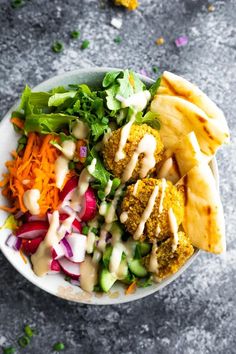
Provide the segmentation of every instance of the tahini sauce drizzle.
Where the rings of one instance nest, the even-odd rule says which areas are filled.
[[[115,155],[115,162],[117,162],[125,158],[126,155],[124,151],[123,151],[130,133],[130,131],[131,127],[135,120],[136,114],[134,113],[131,117],[130,121],[125,125],[122,127],[121,131],[121,135],[118,148]]]
[[[145,134],[144,136],[139,143],[137,148],[130,160],[129,162],[126,166],[122,176],[122,182],[124,183],[128,181],[130,179],[135,168],[140,154],[144,153],[144,156],[141,163],[141,168],[139,172],[140,177],[142,178],[146,177],[146,176],[150,170],[154,167],[156,163],[155,159],[156,141],[156,140],[153,135],[149,134]]]
[[[152,212],[153,208],[155,204],[155,201],[158,195],[159,191],[159,185],[155,186],[151,195],[148,202],[147,206],[144,211],[141,217],[140,222],[133,236],[134,239],[137,240],[141,237],[142,233],[143,233],[146,222],[150,216]]]
[[[109,180],[107,183],[107,184],[104,191],[105,197],[109,195],[111,191],[112,185],[113,184],[112,180]]]
[[[37,250],[31,257],[31,261],[33,265],[33,269],[35,274],[38,276],[42,276],[46,274],[50,269],[50,263],[52,258],[51,255],[51,248],[61,240],[58,236],[57,231],[59,227],[60,224],[59,219],[59,213],[58,211],[54,211],[51,218],[50,223],[50,225],[47,233],[44,239],[40,244]]]
[[[163,209],[163,203],[165,195],[165,191],[167,186],[166,180],[163,178],[161,180],[161,194],[159,208],[159,213],[162,213]]]
[[[152,250],[150,258],[149,267],[149,271],[153,273],[157,273],[158,271],[158,264],[156,252],[157,252],[157,248],[158,248],[156,244],[157,243],[153,243]]]
[[[177,248],[178,244],[178,226],[176,218],[172,208],[171,207],[168,211],[169,222],[170,228],[171,233],[173,233],[173,238],[172,249],[173,253]]]
[[[121,213],[120,217],[120,221],[121,223],[125,223],[128,219],[128,213],[124,211],[124,212]]]
[[[40,198],[40,191],[37,189],[32,189],[25,191],[23,197],[23,202],[25,206],[29,211],[32,215],[38,215],[40,212],[40,208],[38,202]]]
[[[81,204],[82,200],[81,200],[87,190],[89,186],[89,182],[90,182],[92,178],[91,174],[94,172],[96,165],[97,160],[94,158],[91,163],[90,165],[83,169],[80,175],[78,183],[78,200]]]
[[[139,180],[137,180],[134,186],[133,192],[133,196],[136,196],[138,189],[139,184]]]
[[[97,283],[98,277],[98,262],[94,262],[91,256],[87,255],[85,257],[84,263],[83,261],[80,265],[80,286],[84,291],[91,292],[93,291],[94,287]]]

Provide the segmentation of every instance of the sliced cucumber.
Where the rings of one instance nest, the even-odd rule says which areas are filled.
[[[99,283],[101,288],[104,292],[108,292],[113,285],[117,279],[117,277],[113,274],[108,271],[108,269],[103,268],[100,274],[100,276]]]
[[[109,268],[109,264],[113,248],[111,245],[107,245],[109,246],[106,246],[106,248],[103,254],[102,260],[103,262],[103,264],[105,268]]]
[[[147,275],[147,271],[139,259],[133,259],[129,261],[128,265],[131,272],[138,277],[145,277]]]
[[[141,242],[140,245],[140,252],[142,256],[145,256],[150,253],[152,247],[150,243],[145,242]]]

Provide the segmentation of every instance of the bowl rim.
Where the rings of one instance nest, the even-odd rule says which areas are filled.
[[[201,251],[196,248],[194,253],[187,261],[176,273],[165,279],[161,282],[157,284],[158,287],[150,289],[149,291],[134,295],[132,297],[126,296],[115,298],[111,301],[107,302],[105,297],[104,301],[100,300],[99,303],[87,301],[71,299],[61,296],[54,291],[47,288],[42,284],[38,284],[37,280],[36,280],[29,275],[25,274],[21,268],[17,268],[17,267],[11,260],[11,258],[0,245],[0,249],[2,253],[13,267],[25,278],[29,281],[34,285],[46,292],[59,298],[67,301],[71,301],[83,304],[96,305],[112,305],[130,302],[140,299],[153,294],[164,288],[178,278],[193,262],[200,253]],[[51,77],[43,81],[39,84],[33,87],[32,91],[45,90],[49,90],[48,86],[49,87],[54,87],[58,84],[54,83],[55,82],[78,75],[95,74],[99,73],[104,74],[110,71],[120,71],[125,69],[109,67],[88,67],[86,68],[73,70],[62,73]],[[219,188],[219,175],[217,162],[214,156],[210,163],[211,168],[216,182],[217,188]],[[3,125],[8,123],[9,116],[14,109],[18,106],[20,99],[17,99],[15,103],[4,115],[0,123],[0,129],[3,128]],[[155,82],[154,80],[141,74],[137,73],[140,78],[147,84],[151,84]]]

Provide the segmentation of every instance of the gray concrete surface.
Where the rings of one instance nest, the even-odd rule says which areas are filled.
[[[167,69],[183,75],[195,82],[224,110],[230,126],[232,135],[231,144],[221,149],[217,155],[221,180],[221,193],[225,211],[228,251],[225,256],[218,257],[202,253],[191,267],[174,283],[154,295],[133,303],[109,307],[94,307],[65,302],[41,291],[20,276],[0,254],[0,345],[14,344],[20,333],[25,322],[37,328],[38,334],[22,353],[52,353],[52,344],[61,339],[66,345],[66,353],[98,354],[102,353],[149,354],[236,353],[236,248],[235,244],[236,226],[235,208],[236,172],[235,156],[236,152],[236,27],[236,0],[214,0],[215,12],[208,12],[208,2],[203,0],[140,0],[141,5],[137,11],[130,13],[114,7],[108,1],[90,0],[45,0],[26,1],[24,6],[18,9],[12,9],[8,0],[0,0],[0,113],[1,117],[10,108],[26,83],[33,86],[45,79],[61,72],[89,66],[110,66],[134,68],[137,72],[144,67],[153,77],[152,66],[156,65],[162,70]],[[81,41],[69,39],[69,31],[80,28],[82,39],[90,39],[90,47],[83,52],[80,48]],[[173,40],[181,34],[189,35],[189,45],[178,49],[174,44]],[[66,46],[62,54],[54,54],[50,48],[55,39],[62,40]],[[118,30],[110,26],[111,16],[120,16],[123,20],[122,28]],[[161,36],[165,38],[164,46],[155,46],[155,39]],[[123,38],[119,46],[113,40],[118,34]]]

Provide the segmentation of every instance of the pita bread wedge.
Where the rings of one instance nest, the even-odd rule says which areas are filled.
[[[179,139],[194,130],[201,150],[210,160],[220,145],[229,140],[229,132],[226,120],[221,110],[198,88],[184,79],[168,72],[164,72],[159,90],[151,103],[150,110],[158,114],[161,122],[160,134],[165,147],[170,148],[177,143]]]
[[[200,249],[217,254],[224,252],[226,248],[225,235],[225,230],[223,210],[220,198],[212,172],[208,164],[204,161],[203,161],[191,169],[178,183],[178,185],[183,185],[185,192],[185,211],[183,223],[183,228],[190,238],[192,244]]]
[[[188,135],[184,136],[174,145],[164,153],[163,162],[161,166],[158,166],[158,170],[157,175],[158,178],[165,178],[175,183],[183,176],[201,161],[206,157],[201,153],[199,145],[196,136],[194,132],[190,132]]]

